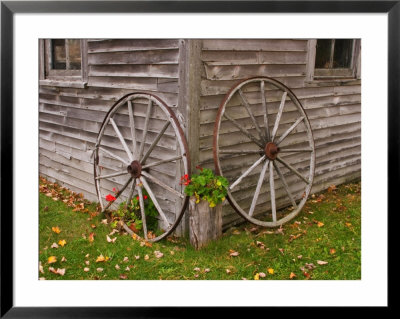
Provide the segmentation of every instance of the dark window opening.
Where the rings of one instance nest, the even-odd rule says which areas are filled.
[[[51,42],[52,66],[51,64],[52,69],[57,70],[81,70],[81,47],[80,45],[81,41],[77,39],[53,39]]]

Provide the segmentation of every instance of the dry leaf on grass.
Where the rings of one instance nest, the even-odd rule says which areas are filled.
[[[103,270],[103,268],[97,268],[97,270],[96,268],[97,272],[102,272]]]
[[[55,256],[51,256],[49,257],[48,258],[48,262],[49,264],[57,262],[57,258]]]
[[[231,257],[235,257],[239,256],[239,252],[235,251],[231,249],[229,250],[229,254]]]
[[[57,234],[59,234],[61,231],[59,227],[57,226],[53,227],[52,226],[52,231]]]
[[[66,240],[62,239],[64,240],[60,240],[58,243],[59,245],[63,247],[67,244]]]
[[[319,260],[317,260],[317,264],[320,265],[324,265],[328,264],[328,262]]]
[[[292,279],[296,277],[296,274],[292,272],[291,271],[289,278]]]
[[[115,242],[117,239],[117,237],[114,237],[112,240],[108,235],[106,236],[107,242],[111,243],[115,243]]]
[[[163,253],[162,253],[159,251],[154,251],[154,254],[156,258],[162,258],[163,257]]]
[[[59,246],[54,242],[51,246],[51,248],[59,248]]]

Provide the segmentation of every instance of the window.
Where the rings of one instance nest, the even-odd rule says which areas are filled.
[[[360,40],[354,39],[320,39],[316,40],[309,40],[309,57],[308,80],[328,80],[355,79],[360,78]]]
[[[75,87],[85,87],[87,80],[87,72],[86,41],[78,39],[48,39],[40,41],[40,55],[41,61],[40,68],[40,84],[45,85]]]

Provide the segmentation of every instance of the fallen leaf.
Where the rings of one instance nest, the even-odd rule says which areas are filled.
[[[97,268],[97,270],[96,268],[97,272],[102,272],[103,270],[103,268]]]
[[[129,258],[128,260],[128,257],[124,257],[123,260],[123,262],[128,262]]]
[[[96,228],[96,225],[95,224],[91,224],[91,228],[94,229]]]
[[[260,272],[259,275],[259,277],[263,278],[266,277],[266,274],[262,272]]]
[[[162,258],[163,257],[163,253],[162,253],[159,251],[154,251],[155,257],[158,258]]]
[[[86,257],[84,258],[87,258],[91,255],[88,254],[84,256]]]
[[[39,272],[43,274],[44,273],[43,266],[42,267],[41,263],[39,263]]]
[[[291,271],[289,278],[292,279],[296,277],[296,274],[292,272]]]
[[[63,256],[61,260],[61,262],[66,262],[68,260]]]
[[[56,273],[57,273],[62,276],[64,276],[64,275],[66,271],[66,269],[65,268],[61,269],[59,267],[56,271]]]
[[[272,268],[268,268],[267,270],[269,274],[274,274],[274,269]]]
[[[282,248],[277,249],[282,253],[283,256],[284,254],[284,249]]]
[[[115,233],[120,232],[116,229],[113,229],[111,233],[108,235],[111,236],[115,234]]]
[[[56,274],[57,272],[53,267],[49,267],[48,270],[51,272]]]
[[[317,260],[317,264],[321,265],[325,265],[329,263],[328,262],[319,260]]]
[[[312,263],[306,263],[305,266],[306,268],[311,270],[315,268],[315,265]]]
[[[45,277],[40,277],[39,280],[46,280]]]
[[[136,261],[137,260],[140,259],[140,256],[135,256]]]
[[[229,254],[231,257],[235,257],[239,256],[239,252],[235,251],[231,249],[229,250],[230,254]]]
[[[324,225],[324,223],[320,222],[318,222],[317,225],[319,227],[323,227]]]
[[[59,246],[54,242],[51,246],[51,248],[59,248]]]
[[[112,243],[110,242],[115,243],[115,242],[117,238],[118,237],[114,237],[112,240],[108,235],[106,236],[107,242]]]
[[[345,224],[347,227],[351,227],[353,225],[350,223],[346,222]]]
[[[61,231],[58,226],[54,226],[56,227],[52,227],[52,231],[57,234],[59,234]]]
[[[203,271],[206,273],[210,272],[210,270],[211,269],[207,268]]]
[[[101,253],[101,255],[97,257],[96,262],[105,262],[109,260],[109,257],[106,256],[105,258]]]
[[[232,233],[232,234],[237,235],[241,234],[241,232],[239,230],[235,229]]]
[[[64,240],[61,240],[57,243],[61,246],[64,247],[66,244],[67,243],[66,240],[62,239]]]
[[[258,274],[257,272],[254,277],[254,280],[259,280],[260,276],[259,272]]]
[[[327,190],[328,192],[332,192],[337,189],[335,185],[330,185]]]
[[[86,260],[85,263],[87,265],[91,264],[90,263],[90,261]]]
[[[116,263],[115,268],[116,270],[120,270],[120,266],[117,264]]]
[[[331,248],[329,252],[330,252],[331,255],[336,253],[336,250],[333,248]]]
[[[129,277],[125,274],[122,274],[118,277],[123,280],[124,280],[128,278]]]
[[[298,255],[297,257],[298,259],[302,259],[303,256],[302,255]]]
[[[174,251],[170,251],[170,254],[173,255],[176,253]]]
[[[51,256],[49,257],[48,258],[48,262],[49,264],[57,262],[57,258],[55,256]]]
[[[101,223],[107,225],[108,224],[107,219],[103,219],[102,218]]]
[[[194,277],[197,278],[199,277],[199,274],[194,274]]]
[[[144,258],[146,260],[148,260],[149,259],[149,255],[146,254]]]
[[[89,242],[93,242],[94,240],[95,233],[90,233],[88,238]]]
[[[125,271],[130,271],[130,267],[128,265],[125,269]]]
[[[307,277],[308,280],[310,278],[310,274],[304,271],[303,274],[303,275]]]
[[[229,274],[231,273],[231,270],[230,269],[226,269],[226,273]]]
[[[197,267],[196,268],[195,266],[194,271],[200,271],[201,269]]]

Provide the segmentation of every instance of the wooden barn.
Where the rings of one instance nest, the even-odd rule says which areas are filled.
[[[190,171],[196,172],[196,165],[219,170],[235,187],[230,190],[235,204],[255,216],[263,210],[277,209],[300,202],[311,193],[319,192],[332,184],[338,184],[361,177],[361,41],[356,39],[91,39],[43,39],[39,41],[40,54],[39,87],[39,148],[40,175],[84,195],[88,200],[99,201],[98,191],[103,198],[116,187],[126,198],[136,191],[135,186],[127,185],[126,169],[131,170],[130,178],[136,180],[142,171],[147,186],[152,189],[162,210],[162,220],[175,220],[179,211],[187,209],[182,191],[181,176]],[[244,220],[227,201],[223,206],[223,229]],[[183,218],[176,229],[178,234],[186,231],[188,226],[187,216]],[[148,160],[135,167],[136,158],[131,152],[144,156]],[[274,140],[276,144],[268,148],[263,141]],[[272,161],[279,150],[282,161]],[[269,183],[261,183],[265,178]]]

